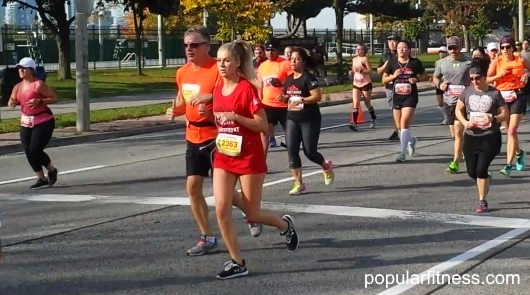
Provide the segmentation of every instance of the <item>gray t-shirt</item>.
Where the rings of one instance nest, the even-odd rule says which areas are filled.
[[[465,105],[466,119],[471,122],[478,122],[479,126],[481,122],[487,122],[489,116],[495,116],[499,114],[499,108],[505,105],[505,102],[499,90],[491,86],[490,85],[488,90],[484,92],[478,91],[472,86],[468,86],[459,98]],[[490,134],[496,132],[500,132],[500,123],[492,123],[490,127],[473,127],[465,130],[466,133],[473,136],[481,136]]]
[[[520,56],[524,59],[528,61],[530,61],[530,50],[523,50],[520,52]]]
[[[458,59],[454,59],[450,56],[441,59],[436,63],[434,75],[443,82],[447,82],[449,83],[448,87],[443,96],[444,102],[449,105],[457,104],[458,98],[465,88],[470,85],[469,68],[471,61],[461,53]]]

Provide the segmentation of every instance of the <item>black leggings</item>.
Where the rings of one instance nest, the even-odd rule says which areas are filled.
[[[500,153],[502,145],[502,136],[500,132],[495,132],[491,134],[482,136],[473,136],[466,133],[464,135],[463,151],[467,168],[468,175],[473,179],[485,179],[489,177],[488,172],[490,165],[497,155]]]
[[[22,144],[28,161],[34,172],[38,172],[42,171],[42,167],[48,166],[51,162],[50,158],[44,151],[48,144],[52,136],[55,126],[55,118],[48,121],[37,125],[32,128],[22,127],[20,129],[20,139]]]
[[[302,167],[301,159],[299,154],[300,152],[300,144],[303,143],[303,150],[306,157],[314,163],[320,166],[324,163],[324,157],[317,150],[320,133],[321,123],[321,119],[316,119],[311,121],[301,122],[297,122],[287,119],[286,123],[285,136],[289,159],[289,167],[292,169],[298,169]]]

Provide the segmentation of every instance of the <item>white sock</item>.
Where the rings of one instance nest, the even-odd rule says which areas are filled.
[[[447,115],[445,107],[439,107],[439,109],[442,114],[444,119],[447,119]]]
[[[404,154],[405,154],[408,146],[409,141],[411,140],[411,136],[410,129],[408,128],[404,129],[401,129],[401,138],[400,136],[401,142],[401,153]]]

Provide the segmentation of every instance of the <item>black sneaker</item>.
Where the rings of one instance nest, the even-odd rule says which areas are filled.
[[[243,259],[243,265],[241,265],[237,264],[234,260],[233,260],[226,262],[224,265],[224,270],[217,274],[216,278],[222,280],[230,279],[248,275],[248,270],[245,265],[245,261]]]
[[[35,184],[30,187],[30,189],[35,190],[44,188],[49,186],[49,184],[48,180],[42,179],[39,178]]]
[[[352,122],[349,126],[349,129],[352,131],[358,131],[357,124],[353,123]]]
[[[56,169],[53,170],[55,171],[49,171],[47,175],[48,180],[49,184],[48,183],[49,187],[51,187],[57,182],[58,170]]]
[[[298,235],[295,229],[292,217],[288,215],[285,215],[281,218],[284,220],[288,223],[289,227],[288,228],[285,232],[281,233],[281,236],[284,236],[286,240],[286,244],[289,251],[290,253],[298,248],[299,242]]]
[[[390,137],[389,136],[388,140],[400,140],[399,137],[399,136],[398,132],[394,131]]]

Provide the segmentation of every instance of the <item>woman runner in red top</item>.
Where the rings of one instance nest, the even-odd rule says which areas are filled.
[[[298,246],[298,236],[295,230],[292,217],[286,215],[280,217],[268,212],[261,210],[262,189],[267,168],[264,150],[259,135],[268,131],[268,125],[265,112],[258,97],[257,88],[259,84],[253,65],[251,48],[245,43],[240,41],[225,44],[218,50],[217,63],[222,80],[215,88],[213,94],[213,110],[218,128],[218,135],[216,141],[217,148],[214,156],[213,187],[216,213],[221,233],[232,259],[225,264],[225,269],[216,275],[218,279],[228,279],[247,275],[248,271],[246,267],[245,260],[241,258],[240,248],[237,240],[236,231],[232,217],[232,210],[235,186],[239,179],[241,187],[241,193],[243,200],[243,210],[249,221],[276,227],[280,230],[280,234],[285,237],[288,250],[293,252]]]

